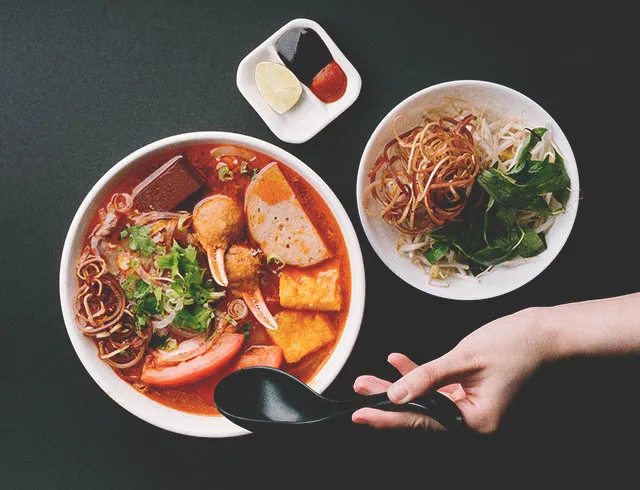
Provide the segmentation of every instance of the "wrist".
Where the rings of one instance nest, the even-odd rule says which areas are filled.
[[[558,322],[554,321],[552,308],[542,307],[533,307],[521,311],[517,314],[525,325],[528,341],[533,351],[535,361],[539,365],[554,361],[564,356],[563,349],[563,330],[558,326]]]

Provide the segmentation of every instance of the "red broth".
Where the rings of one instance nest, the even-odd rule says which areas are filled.
[[[296,364],[283,363],[281,368],[305,382],[309,382],[318,372],[331,355],[344,328],[350,303],[351,287],[350,265],[347,249],[338,224],[329,207],[313,187],[292,169],[278,161],[279,166],[314,225],[321,235],[332,256],[341,260],[341,278],[342,309],[337,312],[327,312],[337,337],[333,342],[308,355]],[[238,167],[231,165],[234,175],[233,181],[220,181],[216,167],[217,162],[210,154],[211,150],[221,145],[196,145],[169,151],[144,161],[115,187],[101,205],[106,205],[115,192],[131,193],[134,187],[164,163],[177,155],[183,155],[192,167],[205,181],[204,187],[178,206],[176,210],[192,211],[195,204],[209,194],[224,194],[234,198],[240,203],[244,203],[245,190],[251,181],[251,169],[260,169],[275,160],[271,157],[252,150],[247,150],[255,155],[256,159],[248,163],[249,172],[241,174]],[[189,413],[207,415],[219,415],[213,401],[213,391],[218,381],[230,371],[232,363],[210,377],[196,383],[170,388],[148,386],[144,394],[150,398],[166,406]],[[241,353],[253,346],[274,344],[262,325],[249,313],[247,320],[253,323],[250,335],[241,349]],[[261,284],[262,293],[272,314],[277,314],[281,309],[278,294],[278,277],[274,275],[265,283]],[[127,380],[141,373],[143,361],[133,367],[123,370],[113,369],[122,379]],[[215,305],[217,309],[225,309],[230,299],[225,298]],[[98,222],[97,214],[89,230]],[[90,241],[87,234],[86,245]]]

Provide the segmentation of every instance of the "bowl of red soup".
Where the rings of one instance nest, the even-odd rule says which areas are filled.
[[[226,375],[243,367],[266,366],[283,369],[321,392],[333,381],[348,358],[359,331],[364,305],[364,270],[357,238],[348,216],[335,195],[315,172],[287,151],[249,136],[221,132],[198,132],[169,137],[136,150],[109,170],[91,190],[76,212],[64,245],[60,274],[60,298],[67,331],[80,360],[97,384],[122,407],[149,423],[174,432],[201,437],[231,437],[247,433],[219,415],[213,400],[214,387]]]

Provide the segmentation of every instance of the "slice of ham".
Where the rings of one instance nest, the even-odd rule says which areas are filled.
[[[266,255],[275,255],[281,258],[286,264],[303,267],[316,264],[330,257],[328,249],[277,164],[273,162],[262,169],[247,188],[245,199],[245,213],[247,217],[249,231],[252,237],[260,246]]]

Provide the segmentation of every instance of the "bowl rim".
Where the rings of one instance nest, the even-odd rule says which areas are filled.
[[[477,88],[487,88],[495,90],[508,92],[526,102],[540,111],[554,126],[554,140],[563,139],[566,143],[566,150],[562,150],[566,161],[572,162],[575,172],[575,179],[572,175],[572,186],[579,190],[579,178],[576,160],[570,144],[566,136],[557,122],[542,106],[526,95],[512,88],[493,82],[469,79],[463,79],[444,82],[425,87],[402,100],[389,111],[378,124],[367,141],[360,160],[356,182],[356,195],[359,218],[369,243],[385,266],[406,283],[421,291],[434,296],[452,300],[482,300],[501,296],[509,293],[529,283],[544,271],[556,258],[564,247],[571,233],[577,216],[579,197],[571,201],[569,210],[565,215],[564,234],[558,237],[558,246],[532,274],[527,274],[524,280],[515,281],[494,293],[483,292],[482,287],[472,294],[459,293],[455,288],[440,288],[422,285],[410,280],[386,258],[384,248],[376,241],[371,238],[376,234],[370,225],[362,204],[362,195],[363,183],[366,178],[369,157],[378,137],[399,113],[426,94],[445,89],[465,87],[470,89]]]
[[[172,432],[199,437],[234,437],[250,433],[225,419],[183,412],[163,405],[141,394],[144,399],[156,404],[160,408],[146,413],[140,405],[147,405],[139,397],[131,402],[120,388],[134,390],[129,384],[122,380],[115,389],[109,385],[114,379],[98,371],[100,360],[94,351],[91,355],[84,353],[81,344],[86,338],[77,327],[73,307],[73,294],[67,280],[71,271],[75,271],[74,242],[82,224],[88,219],[87,213],[100,194],[117,185],[125,169],[134,167],[144,158],[169,148],[200,144],[235,144],[259,151],[290,167],[310,183],[324,200],[334,216],[343,235],[351,268],[351,298],[345,326],[332,353],[309,383],[312,388],[320,392],[324,391],[338,375],[351,353],[359,333],[364,312],[365,292],[365,274],[361,249],[353,224],[337,196],[317,173],[294,155],[268,142],[250,136],[224,131],[202,131],[178,134],[152,142],[130,153],[109,169],[93,186],[82,201],[71,222],[65,239],[60,261],[59,280],[60,302],[66,330],[77,356],[88,373],[106,394],[127,411],[150,424]],[[208,426],[205,422],[212,419],[224,421]]]

